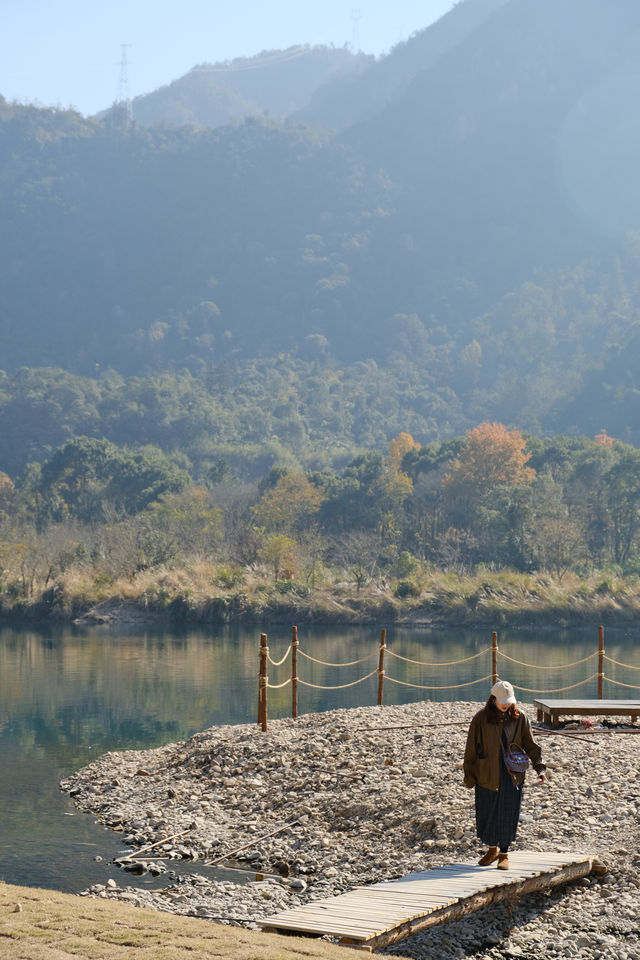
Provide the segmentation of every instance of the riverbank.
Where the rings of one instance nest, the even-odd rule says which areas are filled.
[[[160,957],[188,957],[192,960],[320,960],[345,960],[344,948],[320,941],[263,934],[151,910],[141,910],[116,901],[96,898],[90,905],[83,898],[54,891],[7,885],[0,882],[0,921],[1,955],[4,960],[57,960],[72,956],[78,960],[155,960]]]
[[[265,571],[250,569],[230,570],[202,562],[179,569],[143,571],[130,578],[105,582],[92,579],[90,572],[65,574],[52,586],[35,587],[29,598],[0,593],[0,620],[16,623],[40,621],[85,624],[225,625],[231,623],[264,625],[288,623],[413,625],[486,626],[493,630],[503,626],[566,626],[587,623],[631,623],[640,615],[640,577],[627,578],[597,571],[581,578],[570,572],[562,576],[481,570],[470,573],[425,570],[411,579],[369,582],[358,589],[353,583],[327,579],[312,586],[293,580],[274,581]]]
[[[340,710],[272,722],[265,734],[252,724],[212,728],[184,742],[154,750],[107,754],[62,783],[80,807],[121,833],[133,850],[155,846],[137,858],[140,871],[148,868],[152,854],[165,856],[160,868],[170,870],[171,858],[189,859],[203,866],[188,877],[170,877],[159,891],[134,887],[124,869],[114,864],[111,883],[85,891],[90,896],[251,928],[257,920],[290,906],[339,893],[356,886],[479,855],[473,820],[473,795],[462,787],[461,761],[468,722],[480,703],[428,703]],[[509,907],[500,905],[394,946],[394,954],[416,958],[494,958],[508,956],[563,958],[600,956],[617,960],[640,958],[640,933],[637,911],[640,870],[638,818],[640,811],[640,735],[609,734],[603,729],[580,740],[539,734],[549,772],[550,790],[532,785],[526,794],[517,847],[538,850],[577,850],[596,856],[611,868],[604,879],[590,877],[552,893],[530,896]],[[207,864],[220,858],[241,860],[262,878],[240,886],[210,879]]]

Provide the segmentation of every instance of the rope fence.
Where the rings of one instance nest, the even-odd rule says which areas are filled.
[[[604,645],[604,627],[598,627],[598,649],[588,656],[566,664],[531,664],[514,658],[499,650],[497,632],[493,631],[491,645],[472,655],[458,660],[433,663],[406,657],[389,649],[386,642],[386,630],[382,629],[378,647],[369,654],[348,662],[334,662],[316,658],[300,649],[297,626],[292,627],[292,640],[282,658],[276,661],[270,655],[266,633],[260,635],[260,659],[258,683],[258,723],[265,732],[268,728],[268,691],[282,689],[291,685],[291,717],[298,717],[298,687],[330,691],[355,687],[377,676],[377,705],[383,705],[384,681],[416,690],[437,691],[463,689],[489,681],[495,683],[499,676],[498,665],[499,657],[508,663],[532,670],[564,670],[573,669],[597,658],[597,672],[579,681],[556,688],[534,689],[513,684],[514,689],[527,693],[544,695],[567,692],[597,681],[597,699],[603,699],[603,681],[629,689],[640,690],[640,685],[629,684],[605,675],[604,670],[605,661],[621,668],[640,671],[640,666],[622,663],[606,655]],[[433,670],[466,664],[487,654],[491,654],[491,673],[470,681],[441,685],[415,683],[388,675],[385,670],[385,656],[415,666],[419,666]],[[336,669],[358,666],[377,657],[379,665],[362,676],[349,682],[332,684],[319,684],[300,676],[298,672],[298,657],[316,665]],[[268,673],[269,664],[276,669],[291,659],[291,674],[281,683],[271,683]]]

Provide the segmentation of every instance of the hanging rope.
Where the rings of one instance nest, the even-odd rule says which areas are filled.
[[[410,659],[402,656],[392,651],[387,649],[387,653],[391,656],[408,663],[434,668],[451,666],[469,662],[483,655],[491,650],[491,647],[486,647],[485,649],[471,656],[464,659],[449,662],[431,663],[423,661]]]
[[[640,666],[636,666],[628,664],[625,664],[611,658],[606,654],[603,659],[618,666],[624,667],[625,668],[635,670],[640,670]]]
[[[375,669],[365,676],[353,682],[335,686],[321,685],[307,682],[298,678],[298,683],[311,688],[317,689],[332,690],[343,689],[354,686],[365,681],[379,672]]]
[[[499,655],[508,661],[512,663],[532,669],[549,670],[558,670],[571,668],[585,663],[599,655],[597,651],[582,659],[568,664],[560,664],[548,666],[539,665],[526,663],[510,657],[498,650]]]
[[[333,663],[317,659],[304,652],[305,651],[298,649],[298,655],[304,657],[314,663],[325,666],[336,667],[345,667],[358,665],[371,659],[371,657],[378,654],[371,654],[353,661],[342,663]]]
[[[291,679],[290,676],[287,680],[282,683],[276,685],[268,681],[267,682],[266,686],[271,689],[279,689],[284,687],[291,683]]]
[[[529,693],[546,694],[566,691],[583,685],[598,677],[597,673],[584,680],[574,684],[559,688],[539,690],[541,689],[532,689],[519,686],[513,684],[514,688]]]
[[[387,676],[385,679],[391,682],[401,685],[418,689],[431,690],[448,690],[462,687],[466,687],[492,679],[492,675],[490,675],[470,682],[444,686],[424,685],[416,684],[400,680]]]
[[[283,664],[288,657],[290,653],[292,648],[291,643],[282,659],[277,662],[271,659],[269,652],[269,648],[267,646],[267,658],[270,664],[277,667]]]
[[[294,639],[280,660],[276,661],[271,658],[266,634],[261,634],[258,716],[258,724],[262,723],[262,729],[266,731],[267,715],[267,689],[278,690],[292,685],[292,716],[297,716],[297,684],[308,688],[329,691],[342,690],[362,684],[374,676],[378,675],[378,704],[382,703],[383,680],[415,690],[439,692],[463,689],[494,680],[493,674],[466,682],[443,685],[415,683],[388,676],[384,669],[384,653],[404,663],[432,670],[453,667],[476,660],[490,652],[494,654],[492,669],[497,674],[497,663],[495,657],[498,653],[507,662],[531,670],[560,670],[573,669],[598,657],[598,672],[581,681],[553,689],[537,689],[514,685],[515,689],[523,693],[539,695],[556,694],[576,689],[598,679],[600,696],[603,679],[619,687],[637,691],[640,686],[622,682],[605,676],[603,669],[604,659],[619,668],[640,671],[640,665],[627,664],[616,660],[605,654],[601,627],[599,650],[581,659],[568,663],[547,665],[527,663],[504,653],[497,648],[497,636],[494,632],[493,644],[467,657],[452,661],[432,662],[409,658],[388,649],[385,642],[386,630],[382,632],[380,645],[377,650],[357,659],[345,662],[335,662],[318,659],[299,649],[297,642],[297,628],[294,628]],[[321,667],[334,668],[353,667],[379,657],[378,667],[365,675],[353,681],[341,684],[319,684],[304,680],[297,676],[296,654]],[[291,676],[279,684],[270,683],[267,676],[267,663],[280,668],[288,659],[293,649],[294,655]]]
[[[627,684],[619,681],[614,680],[608,677],[603,677],[603,679],[618,686],[624,687],[632,689],[640,690],[640,686]]]

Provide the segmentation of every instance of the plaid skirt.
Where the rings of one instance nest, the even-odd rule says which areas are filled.
[[[500,757],[500,784],[497,792],[479,786],[475,786],[475,810],[477,835],[482,842],[488,846],[496,846],[505,852],[516,837],[522,798],[522,787],[514,785],[504,763],[504,759]]]

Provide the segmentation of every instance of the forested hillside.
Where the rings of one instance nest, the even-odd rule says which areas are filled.
[[[347,128],[374,116],[385,106],[401,98],[413,79],[435,65],[439,59],[447,55],[467,38],[489,17],[508,0],[467,0],[455,4],[449,13],[427,29],[420,31],[391,49],[388,55],[368,64],[367,69],[352,75],[338,75],[321,86],[313,93],[309,102],[294,114],[292,118],[313,125],[327,126],[338,129]]]
[[[305,108],[315,92],[326,85],[359,76],[375,58],[368,55],[351,53],[347,48],[301,45],[284,50],[266,51],[259,55],[220,63],[203,63],[195,66],[187,74],[152,92],[135,97],[131,105],[133,117],[138,123],[171,126],[190,125],[209,128],[241,121],[248,116],[269,115],[283,119]]]
[[[633,118],[640,90],[636,54],[640,32],[640,7],[630,0],[463,0],[443,19],[353,77],[316,88],[333,71],[356,66],[350,53],[314,48],[274,65],[307,73],[298,94],[316,92],[304,123],[254,116],[211,129],[203,112],[190,127],[144,126],[119,109],[99,119],[0,101],[0,331],[2,346],[0,469],[17,481],[29,464],[46,464],[65,443],[82,436],[108,442],[130,455],[146,446],[200,484],[228,474],[253,483],[273,468],[340,471],[364,450],[385,451],[391,439],[406,431],[420,444],[445,443],[484,421],[514,425],[531,436],[606,434],[640,446],[637,345],[640,304],[640,208],[636,180],[640,157],[640,136]],[[237,65],[234,94],[248,101],[258,93],[254,73]],[[168,86],[162,96],[180,98],[181,84]],[[218,95],[201,91],[205,113]],[[189,82],[202,83],[208,71],[195,71]],[[259,69],[275,67],[265,53]]]

